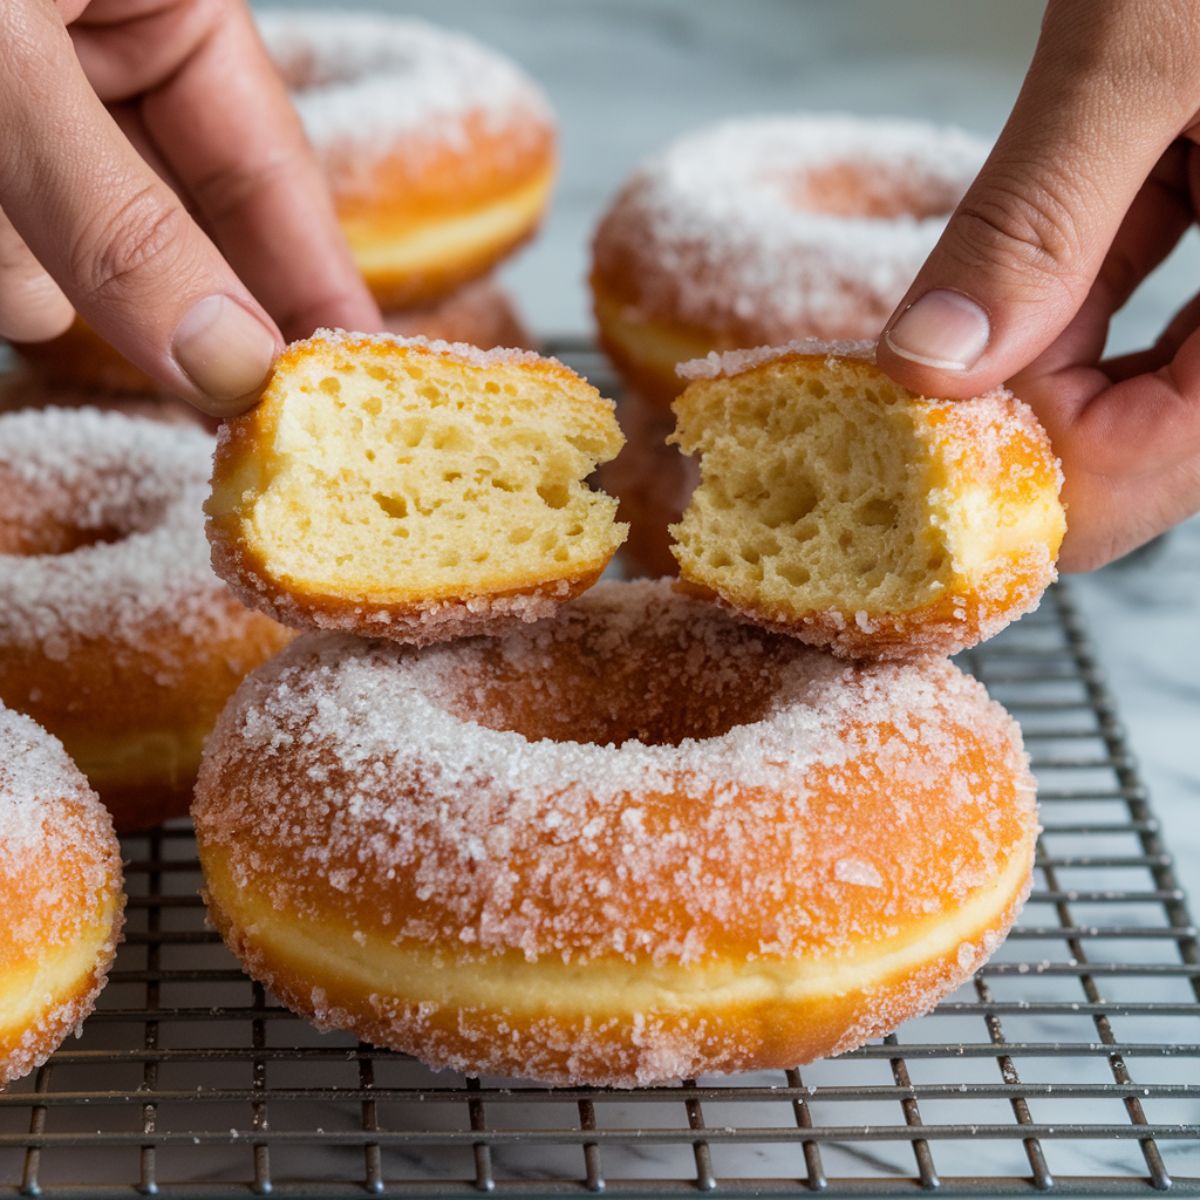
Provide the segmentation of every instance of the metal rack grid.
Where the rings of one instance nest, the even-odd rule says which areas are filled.
[[[1021,721],[1039,779],[1044,824],[1033,896],[1009,941],[976,978],[930,1014],[851,1054],[807,1067],[626,1092],[545,1088],[514,1081],[434,1075],[410,1059],[309,1029],[246,978],[204,924],[193,841],[185,824],[126,841],[130,928],[110,985],[84,1031],[34,1076],[0,1095],[0,1194],[102,1200],[156,1194],[181,1200],[232,1196],[323,1197],[596,1193],[632,1198],[711,1191],[714,1195],[825,1194],[1100,1195],[1166,1190],[1200,1196],[1200,950],[1191,917],[1069,591],[1057,586],[1039,611],[963,661]],[[596,379],[598,362],[581,364]]]

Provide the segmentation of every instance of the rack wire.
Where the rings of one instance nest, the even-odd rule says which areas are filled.
[[[193,839],[185,822],[125,841],[130,926],[111,983],[84,1029],[31,1078],[0,1094],[0,1195],[101,1200],[157,1195],[188,1200],[265,1195],[311,1198],[600,1193],[616,1197],[798,1194],[1119,1195],[1166,1190],[1200,1196],[1200,946],[1182,891],[1069,589],[1057,585],[1037,612],[962,660],[1021,721],[1039,780],[1043,824],[1033,893],[1016,929],[991,963],[932,1013],[853,1053],[805,1067],[623,1092],[431,1074],[414,1061],[335,1034],[319,1035],[245,977],[204,923]],[[604,368],[581,346],[556,347],[596,381]]]

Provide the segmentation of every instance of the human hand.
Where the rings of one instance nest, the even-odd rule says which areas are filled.
[[[270,62],[242,0],[2,0],[0,11],[0,335],[19,342],[51,339],[69,327],[74,310],[139,368],[207,413],[230,416],[253,405],[284,337],[305,336],[320,324],[378,328],[379,313],[349,256],[321,175],[281,81]]]
[[[1200,215],[1200,17],[1192,0],[1049,0],[1035,57],[1012,113],[993,152],[884,332],[878,360],[903,386],[932,395],[965,398],[1005,382],[1037,412],[1063,462],[1069,527],[1059,564],[1067,571],[1089,570],[1131,550],[1200,508],[1200,294],[1188,301],[1149,350],[1117,358],[1102,359],[1110,319]]]

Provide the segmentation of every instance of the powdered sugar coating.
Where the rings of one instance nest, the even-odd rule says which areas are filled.
[[[548,104],[538,87],[509,60],[469,37],[414,19],[367,12],[301,12],[282,10],[257,13],[258,24],[269,52],[289,84],[305,130],[320,155],[346,142],[359,147],[377,147],[381,140],[406,138],[406,150],[420,154],[422,143],[448,144],[464,152],[470,147],[473,123],[486,131],[516,137],[532,123],[537,131],[551,122]]]
[[[738,340],[781,342],[800,333],[829,337],[857,337],[872,333],[901,296],[936,241],[948,215],[983,162],[986,146],[961,130],[896,119],[870,119],[840,114],[747,117],[724,122],[684,137],[641,166],[619,194],[595,236],[596,271],[641,317],[678,323]],[[836,175],[837,202],[822,212],[822,198],[809,195],[811,185],[824,189]],[[906,196],[912,212],[888,210],[889,194]],[[859,209],[844,193],[857,190],[868,198]],[[881,197],[884,215],[870,215]]]
[[[112,924],[85,976],[57,995],[49,995],[31,1023],[0,1057],[0,1085],[25,1074],[45,1060],[60,1041],[90,1013],[111,964],[121,926],[119,853],[111,819],[59,743],[29,718],[0,706],[0,888],[6,925],[0,935],[0,960],[21,968],[27,962],[68,950],[73,944],[95,936],[93,926],[103,917],[106,904],[113,909]]]
[[[142,650],[146,623],[169,613],[183,634],[203,641],[226,613],[229,596],[211,571],[202,513],[213,440],[200,430],[87,409],[49,409],[0,415],[0,527],[15,535],[17,553],[0,554],[0,645],[37,649],[53,662],[64,662],[81,641],[106,639],[119,649]],[[68,553],[38,553],[39,530],[60,526],[117,538],[82,545]],[[157,666],[163,672],[180,672],[184,664],[168,655]],[[20,530],[32,535],[32,544],[22,552]]]

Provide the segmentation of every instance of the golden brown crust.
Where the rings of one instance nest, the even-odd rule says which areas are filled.
[[[241,605],[210,572],[199,509],[211,442],[194,429],[166,430],[161,425],[83,409],[13,413],[0,421],[0,560],[6,560],[0,586],[0,702],[29,715],[63,743],[113,813],[121,832],[143,829],[186,812],[204,738],[243,676],[292,640],[292,632]],[[97,495],[111,498],[102,529],[77,528],[73,519],[98,505]],[[32,446],[40,460],[10,463]],[[21,474],[24,468],[32,470],[33,485]]]
[[[539,127],[531,122],[520,130],[519,146],[514,154],[513,131],[492,133],[475,123],[466,151],[446,145],[414,157],[403,143],[365,172],[361,167],[353,171],[353,190],[333,176],[335,202],[344,232],[371,291],[384,309],[427,305],[484,276],[536,233],[548,202],[555,171],[554,132],[549,126]],[[498,212],[494,233],[480,231],[490,212]],[[453,228],[457,222],[475,225],[467,236],[457,237]],[[425,254],[419,247],[425,239],[442,247],[436,254]],[[389,257],[404,261],[404,265],[387,265]]]
[[[763,626],[850,659],[902,659],[934,654],[953,654],[989,638],[1017,618],[1036,608],[1045,590],[1056,579],[1056,558],[1066,525],[1060,500],[1062,473],[1047,434],[1028,407],[1004,390],[969,400],[949,402],[904,394],[901,402],[910,408],[923,453],[935,464],[934,477],[945,496],[927,519],[937,522],[946,536],[952,565],[938,597],[902,612],[875,607],[807,610],[790,601],[767,602],[759,586],[717,586],[716,573],[685,560],[678,587]],[[797,368],[796,378],[823,378],[830,386],[851,377],[865,395],[896,390],[875,363],[868,343],[814,351],[804,340],[789,346],[731,353],[714,362],[688,365],[704,369],[689,386],[699,389],[722,386],[722,380]],[[955,559],[982,530],[994,543],[982,562]],[[675,402],[677,410],[689,402],[686,394]],[[986,528],[978,512],[986,510]],[[681,556],[677,543],[671,553]]]
[[[934,243],[945,220],[982,162],[985,148],[959,131],[900,120],[865,120],[833,114],[796,114],[728,121],[688,134],[641,165],[628,179],[603,216],[594,235],[591,282],[601,340],[628,383],[648,398],[667,404],[683,387],[672,375],[673,365],[717,351],[776,344],[801,337],[848,341],[876,336]]]
[[[1026,870],[1021,885],[986,925],[973,929],[952,949],[939,952],[915,969],[895,973],[865,986],[847,985],[816,997],[713,1001],[700,1010],[667,1006],[652,1013],[573,1011],[553,1002],[553,976],[539,982],[536,963],[516,968],[523,984],[548,996],[544,1010],[516,1014],[498,1006],[441,1005],[355,989],[339,971],[324,972],[309,962],[295,962],[262,944],[261,935],[234,924],[210,892],[204,893],[211,919],[228,947],[249,973],[292,1010],[323,1029],[347,1029],[368,1043],[413,1055],[430,1066],[479,1075],[526,1077],[561,1086],[605,1086],[625,1088],[714,1074],[786,1069],[850,1050],[927,1012],[966,980],[985,962],[1014,922],[1029,891],[1030,872]],[[486,974],[486,965],[447,959],[442,969]]]
[[[214,520],[209,524],[214,569],[243,603],[294,629],[339,630],[366,636],[384,637],[418,647],[458,637],[471,637],[501,632],[516,620],[535,621],[552,615],[560,605],[588,590],[598,580],[604,568],[580,575],[470,598],[446,598],[404,603],[390,602],[377,596],[343,597],[302,592],[296,585],[285,586],[274,579],[267,563],[244,544],[234,521]]]
[[[182,631],[170,610],[142,628],[134,646],[121,639],[82,637],[63,631],[62,659],[48,659],[42,645],[7,646],[0,658],[0,701],[30,716],[62,742],[73,759],[79,762],[122,833],[143,830],[187,813],[204,738],[245,674],[277,652],[294,637],[294,632],[239,603],[233,595],[224,595],[215,606],[215,620],[199,637]],[[177,664],[174,670],[164,671],[163,663]]]
[[[680,578],[675,585],[682,592],[710,602],[744,619],[848,659],[902,660],[932,654],[955,654],[990,637],[1020,615],[1036,609],[1048,584],[1053,581],[1053,560],[1034,549],[1017,562],[1009,561],[977,582],[979,591],[961,591],[905,613],[864,612],[860,615],[831,611],[801,613],[760,606],[745,598],[732,599],[691,580]]]
[[[703,1071],[782,1067],[850,1047],[931,1006],[997,946],[1028,889],[1036,830],[1031,781],[1013,722],[947,662],[848,667],[672,594],[667,583],[604,585],[552,621],[499,642],[466,642],[429,654],[324,637],[304,639],[244,685],[211,739],[193,808],[212,919],[237,955],[299,1013],[444,1066],[575,1083],[650,1083]]]
[[[0,707],[0,823],[5,829],[0,840],[0,982],[0,1087],[40,1066],[92,1010],[112,964],[123,924],[124,901],[120,850],[110,819],[60,745],[26,718]]]

